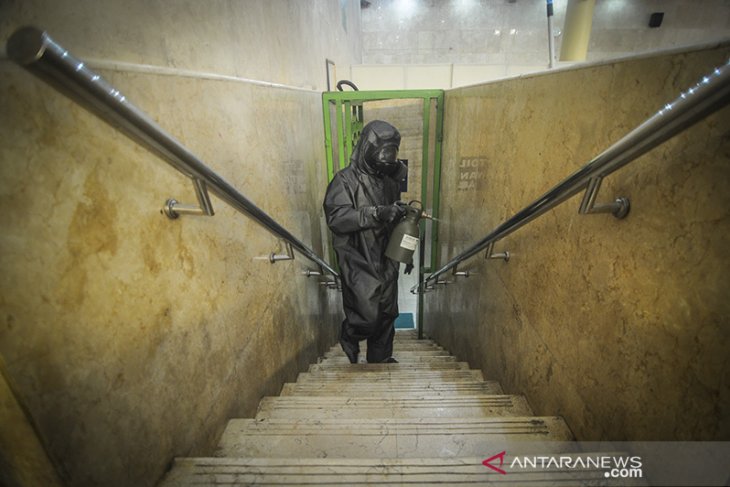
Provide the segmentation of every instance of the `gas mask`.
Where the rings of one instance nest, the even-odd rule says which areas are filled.
[[[398,145],[389,144],[376,149],[373,153],[366,155],[366,162],[376,171],[389,176],[394,174],[399,168],[397,157],[398,153]]]

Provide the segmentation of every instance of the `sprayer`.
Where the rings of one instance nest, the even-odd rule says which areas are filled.
[[[432,219],[432,216],[423,212],[422,203],[415,200],[406,204],[402,202],[396,203],[405,207],[406,213],[402,220],[396,225],[391,234],[385,254],[389,258],[396,261],[407,264],[412,264],[412,260],[414,252],[419,242],[419,220],[422,218],[428,218]],[[413,205],[417,203],[418,207]]]

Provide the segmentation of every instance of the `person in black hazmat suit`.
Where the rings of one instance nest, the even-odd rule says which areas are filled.
[[[405,165],[397,159],[400,137],[398,130],[387,122],[376,120],[365,125],[354,149],[349,166],[337,172],[327,189],[323,206],[327,223],[333,234],[333,245],[337,255],[341,275],[343,304],[345,318],[342,324],[339,341],[351,363],[358,363],[359,341],[367,339],[367,362],[372,363],[397,363],[392,355],[395,330],[394,323],[398,315],[398,280],[399,264],[385,256],[389,236],[394,227],[405,214],[405,208],[394,203],[400,199],[400,183],[405,177],[407,170]],[[405,272],[412,271],[410,265]]]

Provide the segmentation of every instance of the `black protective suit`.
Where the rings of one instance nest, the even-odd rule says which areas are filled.
[[[353,152],[349,166],[337,172],[327,189],[323,205],[328,225],[333,233],[333,245],[337,255],[341,276],[345,319],[341,326],[340,343],[351,363],[356,363],[359,351],[359,341],[367,339],[367,361],[372,364],[392,360],[394,322],[398,315],[398,281],[399,263],[384,256],[391,230],[406,210],[394,204],[400,198],[400,182],[406,175],[406,166],[396,159],[400,138],[398,130],[388,123],[376,120],[365,125]]]

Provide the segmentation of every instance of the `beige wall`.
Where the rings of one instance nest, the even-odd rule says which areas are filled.
[[[399,89],[448,89],[547,70],[549,65],[549,43],[545,0],[491,0],[417,1],[369,0],[369,5],[362,10],[363,64],[352,66],[350,77],[362,90]],[[595,3],[590,31],[587,59],[593,61],[607,60],[644,53],[715,43],[730,38],[730,3],[725,0],[665,0],[657,1],[601,0]],[[568,0],[555,0],[554,5],[553,29],[556,58],[560,57],[562,42],[568,33],[565,24]],[[647,25],[653,12],[664,12],[662,27],[652,28]],[[559,63],[555,58],[554,66],[565,66],[573,63]]]
[[[412,1],[368,0],[369,6],[362,11],[363,61],[369,64],[422,64],[449,63],[506,68],[523,65],[549,65],[546,0],[468,0],[448,1],[426,0]],[[588,55],[590,61],[610,59],[640,53],[707,43],[728,38],[730,27],[730,6],[726,0],[599,0],[595,6]],[[565,21],[569,0],[554,0],[553,30],[556,52],[559,53],[565,33]],[[662,27],[652,28],[647,25],[653,12],[664,12]]]
[[[45,30],[64,47],[72,48],[75,55],[85,60],[97,59],[198,71],[284,84],[323,91],[326,87],[326,58],[334,62],[337,73],[349,73],[350,64],[360,64],[362,54],[359,1],[347,0],[344,4],[339,0],[219,0],[208,2],[193,0],[42,0],[0,0],[0,37],[3,47],[8,36],[17,27],[30,24]]]
[[[508,250],[513,254],[509,263],[475,258],[463,267],[477,274],[426,296],[426,332],[463,359],[484,370],[486,376],[500,380],[508,393],[525,393],[537,415],[563,415],[579,440],[648,440],[690,439],[723,440],[730,439],[730,383],[728,376],[730,337],[730,255],[730,178],[729,151],[730,110],[726,108],[609,177],[601,190],[600,202],[624,195],[632,200],[631,214],[621,222],[608,215],[579,216],[577,196],[497,244],[495,251]],[[728,58],[729,46],[717,48],[606,64],[447,91],[446,100],[441,238],[443,263],[558,183]]]
[[[440,89],[447,89],[461,87],[531,73],[541,72],[547,70],[547,64],[512,64],[508,65],[486,64],[437,64],[429,65],[407,64],[371,64],[352,66],[350,78],[361,90]],[[566,67],[575,63],[556,63],[556,67]]]
[[[171,222],[158,211],[169,196],[193,204],[195,197],[188,179],[11,62],[0,59],[0,352],[9,384],[67,485],[154,486],[174,456],[209,454],[229,417],[252,417],[262,396],[278,394],[283,381],[291,381],[335,341],[340,311],[337,295],[300,274],[309,264],[304,258],[272,265],[261,257],[281,248],[275,237],[213,196],[215,217],[184,217]],[[297,2],[204,2],[135,2],[0,2],[2,44],[15,27],[30,23],[47,28],[53,37],[77,56],[97,58],[101,67],[123,62],[240,76],[318,89],[324,88],[324,46],[337,46],[329,56],[347,64],[355,59],[358,44],[343,29],[339,1],[314,2],[312,14]],[[121,69],[99,69],[99,73],[243,193],[321,255],[325,255],[321,209],[325,181],[320,91],[268,87],[235,80],[214,80],[184,72],[161,74],[129,65]],[[0,434],[6,439],[25,434],[3,421]],[[0,483],[13,484],[23,473],[4,470]],[[300,37],[306,34],[313,56],[305,59]],[[3,451],[0,465],[19,457],[16,451]],[[292,36],[280,35],[288,25]]]

